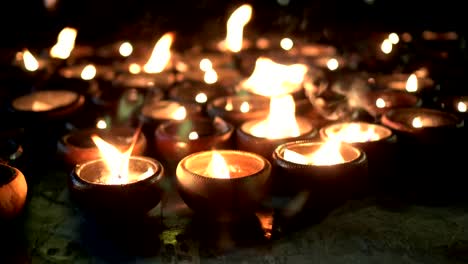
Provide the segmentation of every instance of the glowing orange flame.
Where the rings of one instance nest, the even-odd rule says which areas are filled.
[[[171,119],[177,120],[181,120],[185,119],[187,115],[186,108],[182,106],[180,106],[174,111],[172,111],[170,115]]]
[[[198,103],[206,103],[208,99],[207,95],[205,93],[202,92],[198,93],[195,97],[195,101]]]
[[[213,69],[209,69],[211,70],[206,71],[204,75],[204,82],[208,84],[213,84],[217,82],[218,81],[218,77],[217,72]]]
[[[171,57],[171,53],[170,49],[174,38],[174,33],[166,33],[159,39],[155,45],[151,55],[147,63],[143,66],[143,70],[147,73],[159,73],[163,71],[170,61]]]
[[[246,113],[250,111],[250,105],[249,103],[244,101],[244,102],[241,103],[240,110],[242,113]]]
[[[280,44],[281,48],[287,51],[292,49],[294,44],[292,40],[289,38],[283,38],[282,40],[281,38]]]
[[[105,129],[107,128],[107,124],[105,120],[100,119],[96,124],[96,127],[99,129]]]
[[[228,165],[226,161],[223,156],[219,153],[215,151],[212,151],[212,157],[208,165],[204,174],[205,175],[209,177],[227,179],[231,177],[230,174],[230,170]]]
[[[392,46],[393,46],[392,42],[388,39],[386,39],[382,42],[381,47],[381,49],[383,53],[388,54],[390,54],[391,53],[393,48]]]
[[[242,49],[243,37],[243,30],[246,24],[250,21],[252,13],[252,8],[249,4],[244,4],[238,8],[232,13],[227,22],[227,32],[225,42],[227,49],[233,52],[238,52]]]
[[[97,70],[95,66],[91,64],[90,64],[86,66],[85,66],[82,71],[81,74],[81,78],[84,80],[91,80],[96,76]]]
[[[212,63],[209,59],[205,58],[203,58],[200,62],[199,66],[201,70],[205,72],[211,70],[213,67]]]
[[[191,131],[193,132],[190,132],[188,136],[189,140],[197,140],[199,137],[198,133],[195,131]]]
[[[397,44],[399,41],[399,36],[395,33],[390,33],[388,37],[388,40],[393,44]]]
[[[120,45],[119,50],[120,55],[124,57],[127,57],[131,55],[133,51],[133,47],[130,42],[125,42]]]
[[[421,118],[422,117],[417,117],[413,118],[412,122],[412,126],[415,128],[422,128],[423,126],[423,122]]]
[[[135,63],[133,63],[129,65],[129,72],[132,74],[139,74],[141,71],[141,66]]]
[[[348,123],[350,124],[345,124],[338,129],[337,130],[329,129],[326,132],[329,138],[333,138],[342,142],[351,143],[362,142],[375,141],[380,139],[379,135],[375,130],[375,126],[362,126],[358,123]]]
[[[63,59],[67,59],[70,55],[75,45],[76,35],[77,37],[77,30],[73,28],[69,27],[66,27],[59,33],[56,44],[51,48],[50,53],[51,57],[56,58]]]
[[[39,63],[29,50],[25,49],[22,54],[23,62],[26,69],[26,70],[31,71],[36,71],[39,67]]]
[[[384,108],[386,107],[386,103],[384,99],[380,98],[378,98],[375,103],[378,108]]]
[[[341,145],[341,141],[331,139],[326,142],[316,151],[312,153],[305,155],[296,152],[285,148],[283,155],[284,159],[294,163],[306,165],[315,165],[322,166],[339,164],[345,161],[340,151]]]
[[[406,85],[406,91],[411,92],[416,92],[418,89],[418,80],[416,75],[415,74],[411,74],[407,80]]]
[[[467,106],[465,102],[458,102],[457,106],[457,110],[460,112],[467,112]]]
[[[333,58],[332,58],[327,61],[327,68],[332,71],[334,71],[339,68],[339,63],[337,59]]]

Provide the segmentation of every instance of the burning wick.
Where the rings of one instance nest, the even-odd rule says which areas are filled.
[[[406,91],[411,92],[416,92],[418,89],[418,83],[417,76],[415,74],[411,74],[408,78],[406,84]]]
[[[119,50],[120,55],[124,57],[127,57],[131,55],[133,51],[133,47],[129,42],[125,42],[120,45]]]
[[[340,152],[341,144],[339,140],[330,139],[321,146],[316,152],[305,155],[296,152],[285,148],[283,155],[284,159],[294,163],[306,165],[317,165],[322,166],[333,165],[341,163],[345,161]]]
[[[386,103],[384,99],[380,98],[379,97],[376,101],[376,103],[375,103],[378,108],[384,108],[386,107]]]
[[[412,122],[412,126],[415,128],[419,128],[423,127],[423,123],[421,117],[416,117],[414,118],[413,118]]]
[[[463,102],[458,102],[457,106],[457,110],[460,112],[467,112],[467,105]]]

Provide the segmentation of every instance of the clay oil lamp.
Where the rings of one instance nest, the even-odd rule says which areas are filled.
[[[101,158],[85,162],[76,166],[72,171],[69,178],[69,188],[72,199],[82,211],[98,219],[111,219],[114,221],[118,221],[142,217],[150,210],[156,206],[160,201],[162,193],[161,183],[164,177],[164,168],[161,163],[154,159],[142,156],[131,156],[133,143],[127,150],[122,152],[113,145],[107,142],[97,135],[93,135],[92,139],[101,152]]]
[[[190,154],[195,152],[213,149],[229,149],[233,148],[232,135],[234,131],[234,127],[230,124],[219,118],[212,119],[202,118],[198,118],[190,120],[172,120],[161,124],[155,131],[155,147],[158,157],[167,162],[168,167],[175,168],[181,159]]]
[[[331,139],[324,142],[320,142],[311,140],[293,141],[279,145],[273,152],[273,166],[274,174],[273,179],[274,191],[280,193],[294,195],[304,192],[308,194],[309,200],[317,206],[325,205],[328,206],[335,205],[360,194],[367,184],[368,163],[366,154],[358,148],[342,142],[338,140]]]
[[[213,100],[207,105],[207,112],[209,116],[213,118],[217,116],[237,127],[248,120],[259,119],[263,119],[268,116],[270,100],[262,96],[250,95],[231,95],[229,96],[220,97]]]
[[[273,151],[280,144],[290,141],[315,137],[317,134],[317,130],[308,119],[295,115],[295,106],[294,101],[291,95],[276,97],[272,97],[270,103],[270,109],[267,118],[251,120],[244,123],[236,129],[236,140],[238,149],[259,154],[270,160]]]
[[[387,89],[385,90],[374,90],[365,92],[361,94],[363,102],[363,108],[367,110],[371,115],[378,118],[384,113],[391,109],[398,108],[419,107],[422,105],[422,101],[417,95],[401,91]]]
[[[234,150],[209,150],[191,154],[180,161],[177,167],[177,188],[181,197],[188,206],[198,214],[211,221],[219,221],[228,222],[237,220],[255,214],[255,212],[265,201],[269,192],[270,184],[271,165],[268,160],[256,154],[252,153]]]
[[[252,94],[268,97],[287,94],[291,94],[296,99],[300,99],[305,97],[303,84],[305,76],[308,70],[307,66],[303,64],[296,64],[286,65],[277,63],[268,58],[261,57],[256,60],[254,71],[248,78],[240,82],[236,89],[239,91],[245,91]]]
[[[392,158],[395,154],[396,137],[389,128],[381,125],[364,122],[341,122],[328,125],[320,129],[319,132],[322,140],[327,141],[331,139],[335,139],[354,146],[365,152],[367,156],[369,165],[369,174],[374,178],[385,178],[382,176],[387,176],[387,172],[392,168],[393,164]]]
[[[26,180],[22,172],[16,168],[0,162],[0,219],[7,220],[11,220],[17,217],[22,211],[24,207],[26,201],[28,188]]]
[[[101,152],[94,143],[92,139],[92,135],[97,135],[113,145],[116,148],[121,151],[128,149],[133,142],[135,133],[137,135],[137,130],[130,127],[114,127],[108,128],[100,122],[106,122],[103,120],[99,121],[96,128],[79,129],[71,132],[63,136],[58,142],[58,153],[64,160],[68,166],[73,166],[93,160],[99,159],[101,156]],[[135,143],[131,154],[137,156],[143,156],[147,146],[146,137],[142,134],[138,133],[138,137]]]

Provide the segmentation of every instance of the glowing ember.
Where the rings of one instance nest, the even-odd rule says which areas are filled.
[[[228,179],[231,177],[230,174],[230,170],[228,165],[226,161],[223,156],[219,153],[215,151],[212,152],[212,157],[208,165],[204,174],[206,176],[216,178]]]
[[[190,132],[188,136],[189,140],[197,140],[199,137],[198,133],[195,131],[191,131],[193,132]]]
[[[133,51],[133,47],[130,42],[125,42],[120,45],[119,50],[120,55],[124,57],[127,57],[131,55]]]
[[[388,39],[391,43],[395,45],[396,44],[399,42],[399,36],[395,33],[390,33],[388,37]]]
[[[416,75],[415,74],[411,74],[407,80],[406,85],[406,91],[411,92],[416,92],[418,89],[418,80]]]
[[[386,103],[384,99],[380,98],[378,98],[375,103],[378,108],[384,108],[386,107]]]
[[[77,34],[77,30],[73,28],[67,27],[65,27],[59,34],[57,39],[57,43],[51,48],[50,53],[51,57],[56,58],[63,59],[67,59],[70,55],[75,45],[75,42]]]
[[[206,94],[202,92],[200,93],[198,93],[195,97],[195,101],[198,103],[206,103],[208,99]]]
[[[242,113],[246,113],[250,111],[250,105],[249,103],[244,101],[244,102],[241,103],[240,110]]]
[[[261,121],[253,126],[250,131],[251,134],[257,137],[272,139],[277,139],[293,137],[298,137],[300,134],[300,130],[295,115],[295,105],[293,97],[290,95],[285,95],[280,97],[272,97],[270,103],[270,111],[268,116],[266,120]]]
[[[213,69],[209,69],[209,70],[205,72],[204,77],[204,82],[208,84],[213,84],[217,82],[218,78],[218,76],[215,70]]]
[[[328,140],[316,151],[307,155],[303,155],[294,151],[287,149],[284,150],[283,156],[285,160],[295,163],[299,164],[308,165],[314,165],[323,166],[339,164],[345,161],[340,151],[341,146],[341,142],[337,140]]]
[[[90,80],[94,78],[96,76],[97,70],[95,66],[91,64],[85,66],[82,71],[81,74],[81,78],[84,80]]]
[[[336,70],[337,68],[338,70],[339,64],[339,63],[337,59],[333,58],[327,61],[327,68],[332,71]]]
[[[348,123],[350,124],[345,124],[337,129],[327,129],[326,132],[328,137],[343,142],[349,143],[364,142],[375,141],[380,139],[379,133],[378,135],[375,130],[375,126],[362,126],[358,123]]]
[[[129,65],[129,72],[132,74],[139,74],[141,71],[142,70],[140,65],[136,64],[137,63],[133,63]]]
[[[466,103],[462,102],[458,102],[457,106],[457,110],[460,112],[467,112],[467,107]]]
[[[22,54],[24,66],[25,66],[26,70],[31,71],[36,71],[39,67],[39,63],[29,50],[25,49]]]
[[[107,124],[105,120],[100,119],[96,124],[96,127],[99,129],[105,129],[107,128]]]
[[[170,49],[174,38],[174,33],[167,33],[161,37],[155,45],[153,49],[152,53],[149,59],[143,68],[146,73],[159,73],[163,71],[169,62],[171,57],[171,53]]]
[[[289,50],[291,50],[294,44],[292,40],[289,38],[283,38],[282,40],[281,38],[280,44],[281,48],[288,51]]]
[[[243,37],[243,30],[246,24],[250,21],[252,13],[252,8],[249,4],[244,4],[238,8],[232,13],[227,22],[227,30],[225,42],[227,49],[232,52],[238,52],[242,49]]]
[[[423,127],[423,122],[421,118],[422,117],[417,117],[413,118],[412,122],[412,126],[415,128],[419,128]]]
[[[253,93],[269,97],[283,95],[292,93],[302,88],[305,75],[308,69],[306,65],[302,64],[285,65],[276,63],[270,59],[261,57],[257,59],[254,70],[250,77],[242,82],[241,86],[245,89],[252,91]]]
[[[390,54],[392,51],[393,46],[392,42],[388,39],[386,39],[382,42],[381,47],[381,49],[383,53],[388,54]]]
[[[213,67],[212,63],[209,59],[205,58],[203,58],[200,62],[199,66],[201,70],[205,72],[211,70]]]

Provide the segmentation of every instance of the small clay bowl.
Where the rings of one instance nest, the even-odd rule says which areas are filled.
[[[235,166],[235,173],[231,169],[230,178],[217,178],[212,175],[208,175],[205,171],[212,157],[212,151],[206,151],[194,153],[181,160],[177,167],[177,188],[180,195],[187,205],[196,212],[207,217],[222,221],[229,221],[247,215],[255,213],[255,210],[259,208],[266,199],[269,192],[270,183],[271,165],[268,160],[256,154],[234,150],[219,150],[218,153],[225,159],[227,166]]]
[[[22,172],[16,168],[5,164],[0,163],[0,219],[8,220],[13,219],[19,215],[23,209],[26,201],[27,193],[27,183],[24,176]]]

